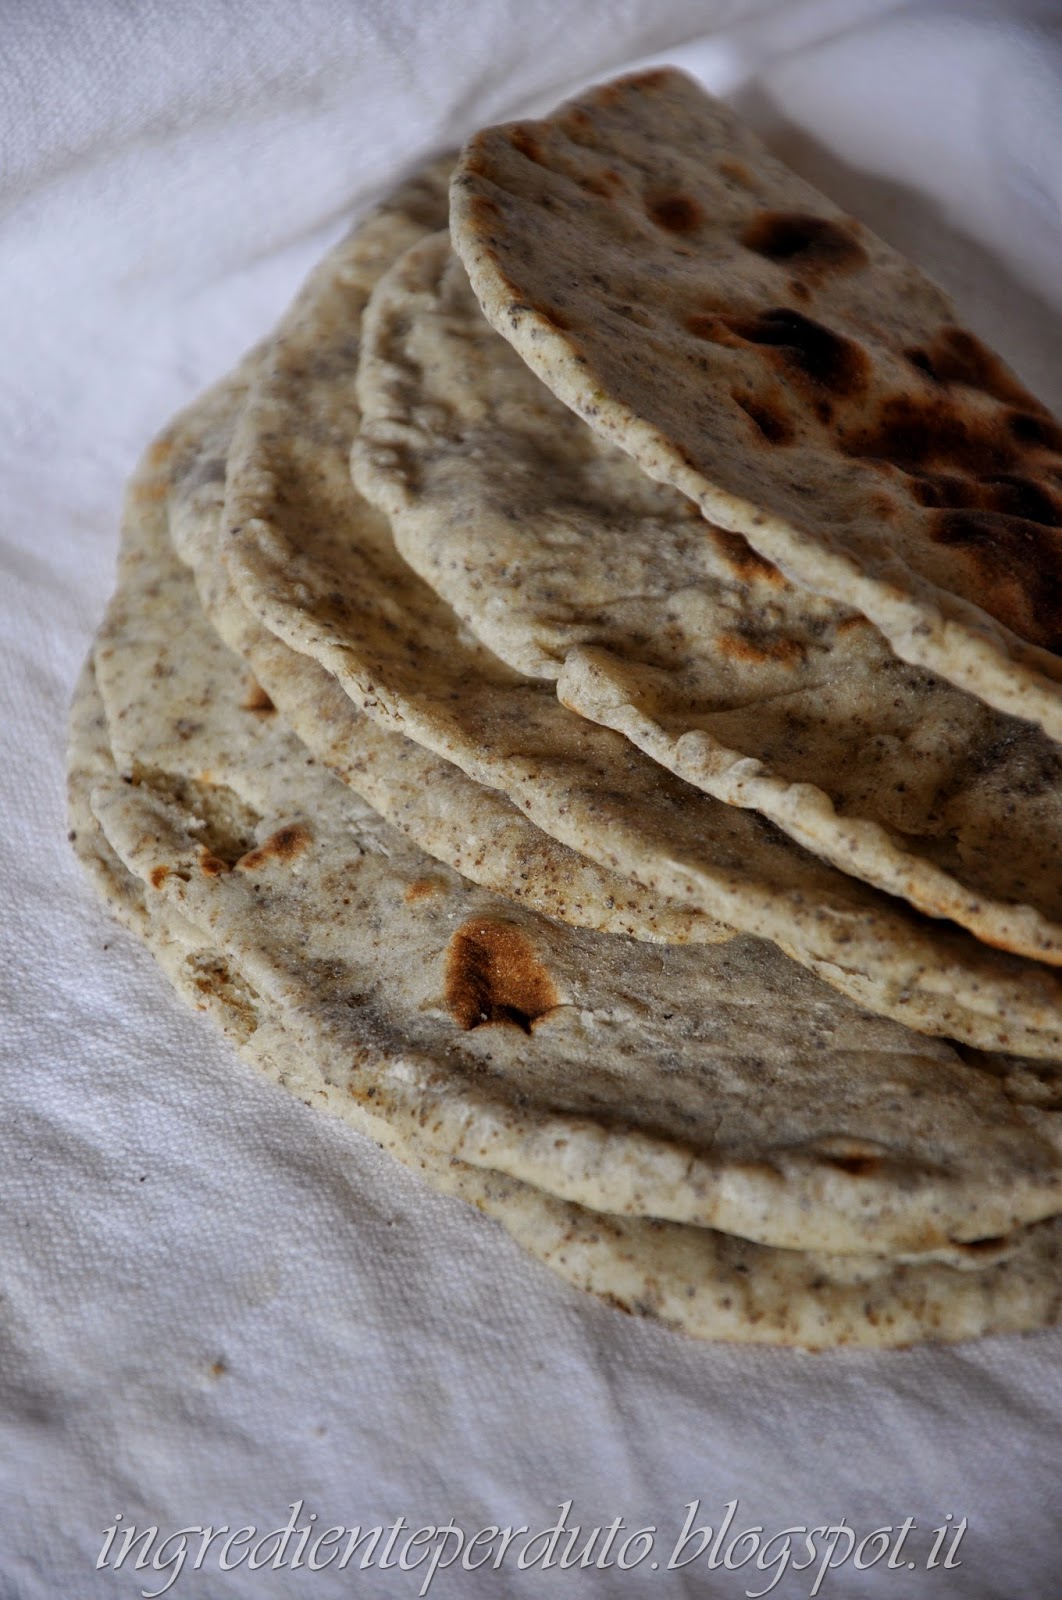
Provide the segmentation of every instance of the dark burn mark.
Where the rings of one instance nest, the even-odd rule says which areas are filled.
[[[786,581],[775,566],[751,547],[741,535],[708,523],[707,530],[721,557],[736,575],[744,581],[763,580],[783,587]]]
[[[864,351],[856,343],[837,334],[822,324],[791,308],[772,308],[754,317],[745,319],[727,319],[730,328],[747,342],[775,349],[777,361],[815,387],[839,396],[856,396],[865,388],[869,373],[869,361]]]
[[[939,384],[957,383],[980,391],[1007,404],[1018,406],[1035,413],[1044,409],[998,357],[969,331],[952,325],[945,325],[927,346],[904,351],[907,361]]]
[[[241,708],[250,712],[267,715],[275,712],[275,706],[265,689],[257,683],[253,683]]]
[[[259,846],[243,855],[237,864],[241,869],[253,871],[274,860],[284,863],[294,860],[310,843],[311,835],[309,829],[303,824],[288,824],[274,833]]]
[[[757,638],[745,633],[720,633],[716,638],[716,646],[721,654],[745,663],[759,664],[770,662],[786,666],[799,666],[806,658],[806,648],[799,640],[784,637],[772,638]]]
[[[1016,474],[1001,473],[975,478],[937,472],[922,472],[912,478],[911,490],[920,504],[934,508],[953,509],[979,509],[999,512],[1050,527],[1059,526],[1062,519],[1058,504],[1042,485],[1029,478]]]
[[[948,326],[925,345],[903,351],[908,363],[928,381],[906,393],[886,398],[873,421],[839,438],[846,454],[900,469],[914,500],[929,509],[927,534],[937,545],[953,550],[966,570],[965,593],[1016,634],[1057,654],[1062,648],[1062,540],[1052,530],[1062,525],[1062,498],[1051,487],[1051,466],[1035,460],[1037,449],[1058,450],[1062,443],[1058,426],[990,351],[964,330]],[[1014,407],[1002,412],[961,396],[950,385],[973,389]]]
[[[904,350],[905,359],[925,376],[932,378],[936,375],[934,375],[930,358],[924,350],[917,348]]]
[[[1007,429],[1018,444],[1040,447],[1062,453],[1062,429],[1050,416],[1031,413],[1022,409],[1008,412],[1006,419]]]
[[[1058,527],[1062,521],[1058,503],[1044,486],[1031,479],[1015,474],[998,474],[980,480],[976,485],[977,495],[970,503],[984,509],[996,511],[1047,527]]]
[[[545,165],[541,147],[528,126],[518,124],[509,131],[509,139],[512,146],[529,160],[536,164]]]
[[[157,890],[161,890],[164,883],[170,874],[171,869],[166,865],[160,864],[152,869],[149,875],[149,881],[152,887]]]
[[[980,512],[968,514],[944,510],[934,521],[934,538],[941,544],[962,544],[981,549],[992,555],[997,555],[1006,550],[1019,554],[1029,549],[1032,542],[1039,548],[1042,531],[1037,525],[996,513]]]
[[[532,305],[531,309],[542,319],[561,331],[569,331],[572,325],[565,314],[555,307],[547,305]]]
[[[748,416],[764,439],[773,445],[784,446],[792,442],[794,431],[791,423],[784,413],[760,399],[752,396],[739,394],[732,391],[732,398],[744,413]]]
[[[750,250],[776,262],[790,262],[816,274],[850,272],[866,264],[867,253],[848,227],[828,219],[800,212],[763,211],[753,218],[740,235],[740,242]]]
[[[535,1022],[559,1004],[555,985],[524,933],[514,925],[472,917],[452,934],[447,952],[445,976],[445,1003],[458,1025],[466,1031],[488,1024],[509,1024],[529,1034]]]
[[[858,1154],[834,1155],[827,1158],[833,1167],[850,1175],[858,1177],[874,1176],[880,1171],[882,1164],[880,1158],[875,1155]]]
[[[699,205],[690,197],[679,194],[675,194],[650,201],[647,206],[648,215],[661,229],[678,234],[686,234],[694,230],[700,223],[702,214]]]
[[[851,456],[884,460],[909,471],[929,466],[958,468],[974,475],[1005,471],[1016,463],[1017,455],[1013,442],[990,420],[964,416],[958,406],[937,397],[921,399],[911,395],[893,395],[882,401],[876,421],[861,429],[847,433],[841,440],[842,448]]]
[[[1022,636],[1056,653],[1062,648],[1062,550],[1050,547],[1060,542],[1045,533],[1040,524],[994,511],[940,510],[933,514],[930,531],[935,543],[960,550],[978,575],[981,587],[989,593],[991,613]]]

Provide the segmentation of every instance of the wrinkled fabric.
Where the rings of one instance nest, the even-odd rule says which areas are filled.
[[[1051,1593],[1062,1540],[1051,1503],[1062,1430],[1061,1333],[879,1355],[701,1347],[579,1296],[527,1259],[483,1217],[431,1194],[373,1147],[254,1077],[204,1020],[183,1009],[147,955],[97,904],[66,844],[63,762],[68,696],[112,582],[123,483],[150,434],[267,329],[319,253],[389,182],[482,123],[532,108],[633,61],[676,60],[746,110],[802,169],[928,267],[1046,400],[1061,401],[1062,37],[1056,7],[714,0],[619,1],[582,8],[547,0],[342,5],[339,0],[43,4],[7,8],[0,90],[0,607],[0,691],[6,758],[0,765],[0,1056],[0,1595],[29,1600],[158,1592],[168,1571],[96,1566],[109,1527],[282,1529],[294,1503],[321,1528],[383,1525],[552,1528],[569,1500],[568,1527],[657,1529],[650,1565],[519,1570],[512,1549],[499,1570],[439,1569],[429,1593],[600,1596],[696,1593],[809,1595],[818,1567],[781,1572],[767,1560],[709,1568],[710,1551],[666,1570],[693,1501],[693,1523],[763,1531],[847,1523],[861,1536],[914,1519],[903,1553],[918,1562],[907,1593],[968,1599]],[[189,1558],[169,1593],[241,1596],[415,1595],[424,1569],[229,1570]],[[823,1579],[822,1595],[893,1596],[906,1582],[882,1562],[858,1571],[852,1561]],[[957,1568],[923,1571],[937,1527],[967,1518]]]

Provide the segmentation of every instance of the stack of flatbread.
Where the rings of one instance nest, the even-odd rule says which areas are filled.
[[[656,72],[595,90],[546,121],[489,130],[403,186],[324,260],[272,336],[154,443],[129,490],[118,586],[75,697],[69,779],[76,849],[108,900],[192,1004],[211,1013],[245,1056],[306,1100],[338,1112],[443,1191],[466,1198],[572,1283],[696,1336],[805,1345],[886,1345],[1044,1327],[1062,1310],[1062,753],[1060,429],[915,268],[772,158],[732,114],[676,72]]]

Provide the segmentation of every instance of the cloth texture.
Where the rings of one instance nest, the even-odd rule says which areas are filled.
[[[268,329],[324,247],[396,178],[484,123],[536,108],[633,63],[675,61],[749,113],[783,155],[927,267],[1048,403],[1062,402],[1062,19],[1054,5],[890,5],[881,0],[610,0],[577,8],[563,0],[363,0],[16,2],[5,7],[0,102],[0,585],[4,758],[0,765],[0,1438],[0,1600],[47,1600],[159,1592],[167,1570],[97,1565],[108,1527],[282,1529],[294,1503],[316,1525],[550,1529],[569,1500],[568,1526],[657,1530],[653,1561],[611,1566],[439,1568],[431,1595],[681,1595],[810,1595],[816,1571],[694,1561],[666,1570],[692,1501],[696,1522],[773,1532],[847,1522],[860,1535],[910,1519],[913,1572],[847,1563],[821,1580],[822,1595],[982,1600],[1058,1593],[1062,1532],[1053,1502],[1062,1438],[1062,1332],[884,1354],[794,1352],[694,1344],[571,1292],[474,1212],[432,1194],[368,1143],[255,1077],[205,1021],[184,1009],[148,956],[99,906],[65,842],[64,747],[69,694],[112,585],[123,483],[151,434]],[[213,1555],[172,1577],[171,1594],[206,1597],[416,1595],[426,1569],[221,1570]],[[936,1527],[968,1519],[957,1566],[925,1570]]]

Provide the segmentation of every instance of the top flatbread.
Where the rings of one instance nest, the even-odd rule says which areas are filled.
[[[600,88],[542,121],[486,130],[468,144],[451,188],[451,232],[487,317],[549,386],[598,431],[633,454],[647,472],[689,494],[712,521],[745,537],[788,576],[865,614],[905,660],[929,668],[1008,713],[1039,722],[1054,739],[1062,736],[1062,595],[1057,576],[1062,547],[1062,432],[1043,405],[957,319],[952,303],[921,272],[774,159],[734,114],[679,73],[659,70]]]

